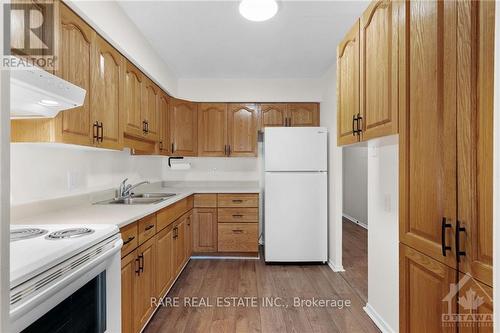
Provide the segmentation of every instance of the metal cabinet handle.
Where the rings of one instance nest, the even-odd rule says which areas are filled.
[[[123,245],[125,245],[129,243],[136,238],[134,237],[136,236],[131,236],[125,241],[124,241]]]
[[[240,199],[233,199],[232,202],[235,203],[241,203],[244,201]]]
[[[144,255],[142,253],[138,256],[139,260],[139,268],[140,272],[143,272],[144,270]]]
[[[231,145],[228,145],[228,156],[232,155],[231,154]]]
[[[237,218],[241,218],[244,216],[241,214],[233,214],[232,217]]]
[[[99,139],[102,144],[103,140],[103,131],[104,133],[103,128],[103,123],[101,122],[99,127],[98,125],[98,131],[100,127],[101,132],[100,133],[100,137]]]
[[[235,233],[241,233],[244,231],[240,229],[233,229],[232,232]]]
[[[99,138],[98,133],[98,121],[94,121],[96,122],[93,125],[93,143],[98,142]]]
[[[154,226],[154,224],[150,225],[148,225],[145,229],[145,231],[147,231],[153,228]]]
[[[163,151],[163,141],[159,141],[159,150],[162,151]]]
[[[143,120],[142,125],[143,123],[143,129],[142,127],[143,133],[144,134],[148,133],[147,132],[146,127],[146,120]]]
[[[145,123],[146,125],[146,134],[150,133],[149,132],[149,123],[146,119]]]
[[[446,228],[452,228],[452,224],[451,223],[447,223],[447,218],[445,217],[442,218],[441,229],[441,239],[442,245],[441,243],[442,249],[442,255],[446,257],[446,251],[451,251],[451,246],[447,246],[446,243]]]
[[[355,124],[357,120],[356,116],[353,113],[352,118],[352,132],[353,136],[356,136],[357,132],[357,128],[355,128]]]
[[[357,118],[357,134],[359,135],[361,134],[363,130],[362,129],[362,125],[363,117],[359,114],[361,113],[358,113]]]
[[[459,220],[457,220],[455,234],[455,246],[457,262],[460,263],[460,257],[466,255],[466,252],[460,250],[460,232],[466,232],[466,228],[461,226],[461,224]]]
[[[224,145],[224,156],[227,156],[227,145]]]
[[[141,270],[140,267],[140,261],[139,257],[135,259],[135,267],[136,265],[135,273],[138,275],[140,275]]]
[[[173,142],[172,141],[171,148],[171,153],[174,153],[174,149],[175,147]]]

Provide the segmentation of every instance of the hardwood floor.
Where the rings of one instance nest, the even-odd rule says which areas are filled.
[[[179,306],[161,306],[144,331],[149,333],[158,332],[299,332],[380,332],[361,308],[366,304],[340,274],[334,272],[326,265],[266,265],[263,260],[191,260],[177,282],[169,293],[167,298],[179,297]],[[341,308],[294,306],[294,296],[304,300],[310,300],[314,297],[323,300],[350,300],[351,306],[345,306]],[[217,306],[217,297],[249,297],[248,306]],[[190,306],[184,303],[184,299],[206,297],[210,306],[195,307],[192,301]],[[263,306],[261,302],[273,298],[281,307]],[[257,304],[252,304],[254,299]]]
[[[367,281],[368,277],[368,267],[367,250],[368,242],[366,229],[343,218],[343,239],[342,243],[343,253],[342,263],[345,270],[341,274],[363,301],[366,303],[368,298],[368,285]]]

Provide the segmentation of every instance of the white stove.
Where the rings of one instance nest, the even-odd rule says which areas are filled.
[[[118,228],[114,225],[11,225],[10,257],[10,315],[12,330],[18,332],[26,329],[38,332],[52,332],[69,323],[54,324],[54,318],[61,317],[59,307],[71,307],[76,302],[92,302],[89,304],[78,304],[90,309],[98,309],[84,321],[72,323],[72,327],[82,326],[81,331],[108,332],[120,331],[120,251],[122,243]],[[85,297],[75,297],[79,293],[96,294],[96,299],[90,301]],[[44,323],[50,323],[52,327],[44,327]]]

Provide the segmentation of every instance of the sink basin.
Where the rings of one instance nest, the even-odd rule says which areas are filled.
[[[176,195],[175,193],[143,193],[141,194],[136,194],[132,195],[132,198],[160,198],[162,199],[172,197]]]

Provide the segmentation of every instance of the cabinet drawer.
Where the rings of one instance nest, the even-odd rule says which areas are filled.
[[[218,208],[218,222],[222,223],[231,222],[239,223],[258,222],[258,208]]]
[[[156,214],[152,214],[139,220],[138,225],[138,235],[139,245],[140,245],[152,237],[156,234]]]
[[[136,222],[134,222],[120,229],[121,236],[123,241],[123,245],[121,251],[121,256],[123,257],[135,249],[138,245],[138,226]]]
[[[258,223],[222,223],[218,225],[218,252],[258,252]]]
[[[218,207],[258,207],[258,194],[218,194]]]
[[[157,227],[158,231],[163,229],[172,223],[178,218],[193,207],[193,202],[192,195],[179,201],[163,209],[157,213]]]
[[[206,207],[208,208],[217,207],[217,194],[195,194],[194,197],[194,207]]]

